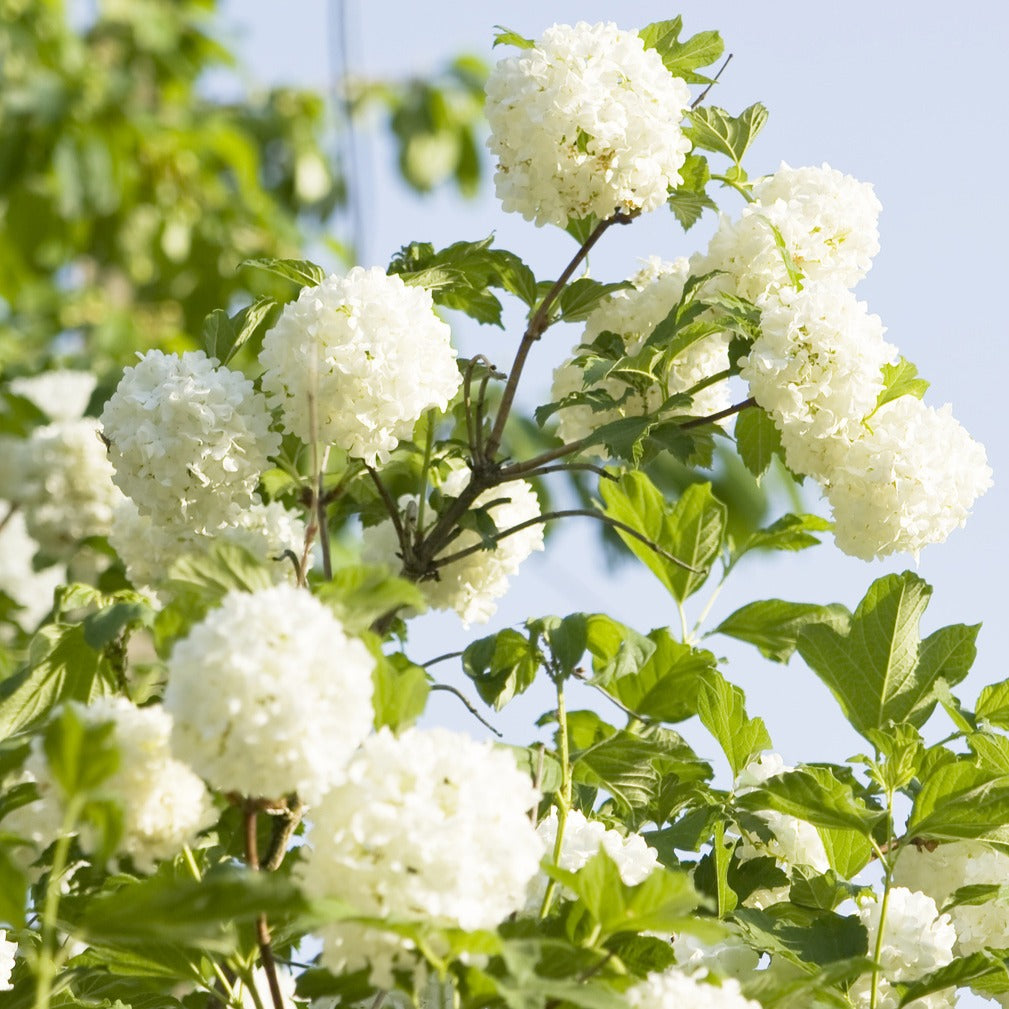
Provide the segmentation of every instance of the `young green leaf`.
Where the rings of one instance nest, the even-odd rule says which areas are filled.
[[[697,34],[683,42],[679,42],[679,34],[682,29],[682,19],[678,16],[673,19],[652,23],[638,33],[646,49],[656,49],[670,73],[690,83],[710,83],[711,79],[695,72],[698,67],[707,66],[715,62],[722,54],[725,45],[716,31],[705,31]]]
[[[736,166],[740,166],[744,154],[766,122],[768,113],[762,104],[756,103],[745,109],[738,117],[732,117],[723,109],[713,106],[701,107],[687,112],[690,123],[685,132],[696,147],[722,154],[730,158]]]
[[[493,47],[500,45],[510,45],[515,46],[521,49],[529,49],[535,46],[534,40],[530,39],[500,25],[496,25],[493,43]]]
[[[734,430],[738,451],[741,459],[749,472],[759,480],[766,472],[775,454],[781,454],[781,437],[780,432],[767,412],[757,407],[751,407],[742,411],[737,417]]]
[[[515,630],[508,628],[502,631],[471,643],[465,650],[462,657],[462,665],[465,672],[474,682],[481,698],[498,711],[514,697],[522,693],[531,686],[540,667],[544,664],[545,658],[533,639]]]
[[[321,267],[307,260],[303,260],[268,258],[248,259],[240,264],[241,267],[247,267],[272,273],[294,283],[299,288],[318,286],[326,277],[326,272]]]
[[[851,617],[847,610],[838,604],[822,605],[807,603],[793,603],[777,599],[752,602],[735,611],[710,633],[719,633],[754,644],[765,657],[777,662],[787,662],[796,649],[798,637],[806,627],[815,624],[825,624],[840,632],[848,628]]]
[[[375,712],[375,729],[387,726],[397,732],[413,724],[425,709],[430,689],[429,679],[424,669],[411,662],[406,656],[398,653],[388,657],[379,653],[373,675],[374,691],[372,701]]]
[[[762,719],[749,717],[745,710],[745,696],[741,689],[725,680],[720,674],[706,676],[698,693],[697,706],[699,719],[720,745],[727,759],[734,778],[746,766],[754,755],[771,747],[771,741]]]
[[[884,386],[878,397],[873,413],[886,403],[905,395],[910,395],[919,399],[923,397],[929,386],[929,382],[918,376],[917,367],[912,363],[901,356],[896,364],[884,364],[882,369]]]

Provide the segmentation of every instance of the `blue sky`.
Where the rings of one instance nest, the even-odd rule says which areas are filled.
[[[874,184],[883,206],[880,254],[857,292],[888,328],[887,337],[933,384],[926,401],[935,406],[951,401],[958,420],[986,445],[996,481],[964,530],[923,552],[916,571],[936,588],[922,632],[953,622],[984,622],[978,662],[961,696],[970,704],[981,685],[1009,676],[1002,658],[1009,650],[1003,570],[1009,557],[1005,527],[1006,424],[1002,407],[1007,370],[1006,324],[1001,305],[1006,276],[1009,211],[1005,194],[1004,52],[1009,36],[1009,7],[976,2],[954,12],[940,4],[687,2],[674,6],[631,0],[621,3],[512,1],[505,3],[348,3],[350,72],[368,77],[427,73],[463,49],[493,60],[489,45],[495,23],[535,37],[553,21],[612,20],[629,29],[681,13],[687,32],[720,29],[734,58],[712,100],[734,112],[759,99],[771,109],[769,123],[747,158],[751,175],[771,171],[783,160],[796,166],[826,163]],[[670,600],[648,572],[628,565],[611,574],[593,551],[594,531],[578,525],[553,538],[546,554],[530,560],[491,624],[465,633],[452,614],[418,620],[409,651],[417,661],[457,648],[492,629],[545,613],[604,610],[642,630],[677,622]],[[501,212],[490,191],[468,205],[444,194],[420,201],[397,186],[390,148],[373,137],[363,143],[361,166],[365,265],[384,264],[399,246],[415,238],[441,244],[496,232],[498,243],[526,258],[540,276],[555,275],[572,252],[570,239]],[[707,644],[731,659],[726,673],[748,691],[750,713],[762,715],[786,761],[843,759],[866,745],[846,727],[829,694],[797,657],[786,667],[768,664],[754,652],[712,637]],[[326,86],[331,77],[331,17],[323,0],[305,0],[285,5],[234,0],[227,7],[231,31],[256,78]],[[748,600],[770,597],[856,604],[874,578],[916,566],[909,556],[868,564],[842,555],[829,542],[818,549],[741,569],[717,602],[710,627]],[[662,210],[610,235],[591,263],[597,279],[623,279],[646,255],[687,256],[706,241],[712,221],[684,236],[670,215]],[[552,368],[577,340],[577,331],[556,331],[541,343],[530,368],[526,404],[545,397]],[[519,331],[482,330],[464,323],[457,334],[467,353],[479,349],[507,368]],[[514,742],[527,741],[532,718],[550,705],[549,695],[537,694],[494,718]],[[434,717],[479,734],[481,729],[446,695],[436,695]],[[739,202],[727,193],[723,206],[734,213]],[[808,504],[826,513],[813,491]]]

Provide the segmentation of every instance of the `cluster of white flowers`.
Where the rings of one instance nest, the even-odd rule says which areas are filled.
[[[33,569],[33,559],[39,547],[28,533],[24,515],[21,511],[8,511],[6,515],[0,514],[0,590],[21,607],[13,616],[23,630],[34,630],[53,604],[53,592],[67,579],[64,565],[53,565],[38,571]],[[0,508],[6,506],[0,501]]]
[[[750,977],[759,964],[760,956],[755,950],[734,934],[715,942],[706,942],[684,931],[672,937],[672,946],[679,969],[687,973],[705,976],[712,974],[717,977],[743,979]]]
[[[309,851],[298,869],[301,886],[315,897],[339,896],[363,916],[470,930],[492,928],[524,904],[527,885],[537,871],[543,847],[528,817],[539,797],[510,754],[444,729],[409,729],[397,738],[384,728],[365,742],[348,767],[345,777],[313,812]],[[341,922],[321,928],[323,964],[336,972],[369,966],[373,984],[391,988],[393,967],[411,963],[410,943],[395,933],[353,922]]]
[[[659,864],[657,852],[647,844],[640,835],[632,833],[625,836],[596,820],[591,820],[578,810],[571,810],[567,813],[557,867],[570,872],[577,872],[602,849],[615,863],[624,884],[633,886],[642,883]],[[556,810],[552,809],[536,829],[552,865],[559,822]],[[539,913],[548,883],[548,877],[541,870],[530,884],[525,910],[532,913]],[[566,896],[573,898],[572,894],[565,889]]]
[[[693,274],[720,271],[709,283],[754,302],[761,309],[761,332],[740,367],[756,403],[769,413],[781,433],[786,462],[796,472],[819,480],[834,510],[839,548],[867,560],[899,551],[916,554],[927,544],[942,541],[964,521],[976,498],[991,485],[991,473],[982,447],[971,439],[948,412],[929,409],[909,395],[875,410],[884,386],[883,366],[893,363],[895,349],[882,340],[883,327],[849,291],[865,275],[878,248],[877,218],[880,206],[870,187],[828,167],[793,169],[785,165],[753,188],[754,199],[735,222],[724,217],[705,254],[691,260]]]
[[[877,996],[875,1004],[880,1009],[896,1009],[900,1002],[899,992],[891,987],[892,983],[914,981],[953,961],[956,934],[948,914],[940,914],[934,900],[922,892],[895,886],[889,891],[882,942],[879,938],[883,904],[874,897],[860,901],[858,916],[868,934],[868,957],[878,959],[881,975],[877,980]],[[908,1004],[915,1009],[949,1009],[956,1004],[954,987],[927,995]],[[870,973],[859,978],[848,992],[855,1006],[870,1006],[872,982]]]
[[[492,549],[481,549],[438,568],[438,578],[422,582],[420,586],[429,605],[437,609],[451,609],[457,612],[465,625],[486,622],[496,610],[496,601],[507,592],[509,577],[516,574],[522,562],[532,553],[543,548],[543,525],[535,522],[527,528],[498,540]],[[471,509],[487,507],[499,533],[536,518],[541,514],[538,498],[530,484],[522,480],[514,480],[487,490],[476,498]],[[396,568],[399,542],[391,520],[364,530],[362,556],[365,561]],[[467,529],[462,531],[439,556],[444,557],[480,545],[481,537],[476,531]],[[470,472],[465,469],[455,469],[445,478],[441,488],[444,494],[455,497],[461,493],[470,480]]]
[[[626,993],[627,1000],[634,1009],[760,1009],[759,1003],[745,997],[742,993],[739,982],[731,978],[718,982],[676,970],[668,970],[664,972],[650,974],[644,981],[630,988]]]
[[[18,947],[16,942],[6,940],[6,931],[0,929],[0,991],[12,990],[11,977],[15,964],[15,959]]]
[[[773,810],[763,810],[756,814],[765,823],[774,837],[768,841],[754,837],[744,838],[736,849],[737,856],[742,860],[771,856],[783,863],[785,868],[800,865],[810,866],[819,872],[826,872],[830,866],[822,839],[813,825],[796,817]],[[793,770],[777,753],[764,753],[749,763],[737,776],[735,791],[742,795],[761,785],[769,779]],[[768,896],[778,896],[773,891],[757,891],[756,905],[769,903]]]
[[[264,398],[254,391],[252,383],[241,374],[223,367],[200,351],[174,356],[154,349],[141,357],[138,364],[125,370],[117,389],[106,403],[101,418],[117,485],[135,502],[141,514],[150,516],[159,526],[209,530],[229,522],[256,500],[254,491],[269,458],[280,448],[280,437],[270,430],[270,416]]]
[[[297,301],[287,305],[277,323],[264,338],[260,359],[264,369],[262,384],[272,406],[280,408],[285,429],[307,443],[333,444],[372,465],[386,460],[399,441],[410,436],[419,417],[432,406],[444,410],[458,389],[461,379],[450,342],[450,328],[436,316],[430,292],[380,270],[356,267],[345,277],[331,276],[317,286],[303,288]]]
[[[582,218],[592,214],[603,220],[618,212],[650,211],[665,202],[668,190],[681,182],[679,171],[691,146],[679,127],[690,100],[686,83],[668,72],[657,50],[647,49],[637,33],[619,30],[613,23],[553,25],[533,47],[499,62],[488,79],[486,112],[491,131],[487,144],[498,162],[494,182],[505,211],[516,211],[539,225],[553,223],[563,227],[571,217]]]
[[[174,715],[173,749],[214,788],[247,796],[277,799],[295,792],[312,804],[340,778],[352,753],[370,730],[374,717],[371,701],[374,660],[361,641],[347,637],[334,614],[305,590],[282,584],[253,593],[232,592],[172,649],[163,704]]]
[[[172,757],[169,743],[172,726],[171,716],[160,706],[138,708],[123,698],[99,698],[86,707],[73,703],[73,709],[86,725],[113,724],[111,741],[119,753],[118,768],[99,786],[101,796],[114,801],[123,811],[123,831],[118,851],[132,857],[139,870],[152,871],[157,861],[177,854],[194,836],[217,819],[204,783],[185,765]],[[60,832],[64,815],[61,789],[51,774],[40,736],[35,736],[24,769],[24,780],[34,782],[40,797],[34,802],[18,808],[3,820],[3,828],[26,839],[42,851]],[[93,851],[98,841],[89,827],[80,831],[80,844],[85,851]]]
[[[149,516],[142,515],[130,499],[124,497],[116,508],[109,533],[109,542],[124,564],[129,581],[139,589],[152,589],[164,581],[173,562],[187,554],[203,552],[215,542],[233,543],[243,548],[265,565],[275,583],[297,579],[295,569],[285,551],[291,551],[299,558],[303,549],[306,532],[304,520],[278,502],[252,504],[235,518],[234,522],[220,527],[212,532],[161,526]]]
[[[588,318],[583,339],[570,358],[555,371],[551,398],[558,403],[568,395],[586,390],[604,392],[620,403],[619,407],[597,410],[586,404],[570,405],[557,411],[559,438],[568,443],[582,439],[601,426],[624,417],[646,415],[655,411],[673,394],[686,392],[701,381],[728,368],[728,339],[724,334],[715,333],[692,344],[668,363],[662,383],[651,385],[642,395],[621,378],[608,378],[586,388],[583,370],[577,360],[580,355],[591,352],[593,343],[604,333],[615,333],[623,338],[626,356],[636,355],[657,326],[679,302],[689,271],[689,262],[682,258],[668,263],[653,257],[632,279],[633,288],[615,292],[601,301]],[[712,415],[730,405],[727,382],[719,382],[694,394],[690,413],[697,415]],[[601,445],[588,450],[595,454],[606,454]]]
[[[90,372],[56,369],[33,376],[20,377],[11,381],[10,390],[17,395],[29,400],[53,422],[77,419],[83,417],[97,384],[97,377]]]
[[[986,885],[1002,886],[1009,875],[1009,854],[979,841],[956,841],[937,845],[933,850],[911,844],[901,847],[895,863],[894,878],[901,885],[927,893],[940,906],[945,905],[957,890],[965,886]],[[1003,899],[996,899],[977,904],[960,904],[948,909],[957,938],[955,950],[958,955],[964,956],[989,948],[999,950],[1009,948],[1009,903]]]

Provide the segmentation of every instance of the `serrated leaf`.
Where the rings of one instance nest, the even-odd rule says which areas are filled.
[[[583,218],[570,218],[564,230],[575,239],[579,245],[584,245],[599,224],[599,220],[595,215],[591,214]]]
[[[376,729],[387,726],[396,732],[413,724],[424,711],[430,691],[430,681],[424,669],[411,662],[405,655],[396,654],[391,656],[379,656],[372,677],[374,689],[372,700],[375,713],[374,725]]]
[[[832,529],[833,524],[820,516],[806,513],[800,514],[789,513],[776,520],[771,525],[757,530],[748,537],[735,552],[733,560],[737,560],[746,553],[755,549],[767,549],[797,551],[817,545],[822,541],[814,534]]]
[[[724,110],[715,106],[702,107],[688,111],[687,115],[690,123],[685,132],[695,146],[725,155],[740,167],[744,154],[764,125],[768,114],[766,108],[761,103],[755,103],[734,118]]]
[[[771,809],[828,829],[853,830],[868,833],[885,815],[884,811],[870,808],[855,795],[850,785],[838,779],[827,768],[805,767],[771,777],[759,786],[735,798],[741,808],[755,811]]]
[[[741,689],[725,680],[719,673],[705,678],[698,693],[697,712],[702,723],[718,742],[726,757],[735,778],[755,754],[771,747],[771,741],[762,719],[749,717],[745,710],[745,697]]]
[[[243,261],[239,266],[252,268],[275,274],[292,282],[299,288],[318,286],[326,277],[325,271],[319,266],[307,260],[281,259],[275,258],[257,258]]]
[[[352,565],[335,570],[330,581],[320,583],[315,589],[315,595],[333,611],[347,630],[355,634],[367,630],[376,619],[394,611],[405,610],[415,613],[425,612],[427,605],[423,592],[416,584],[390,574],[386,567],[375,565]]]
[[[656,49],[668,71],[674,76],[679,77],[689,83],[710,83],[710,78],[695,73],[698,67],[710,65],[720,57],[724,49],[724,44],[716,31],[705,31],[697,34],[683,42],[679,42],[679,34],[682,29],[682,19],[678,16],[673,19],[652,23],[638,33],[646,49]]]
[[[663,754],[656,744],[630,733],[621,731],[575,755],[572,760],[572,773],[574,780],[607,791],[627,812],[645,807],[653,798],[659,782],[659,775],[654,762]]]
[[[878,397],[873,413],[879,410],[884,404],[906,395],[910,395],[921,400],[929,387],[929,382],[918,376],[918,371],[916,366],[901,356],[896,364],[884,364],[882,369],[883,375],[883,388]]]
[[[889,721],[907,721],[919,728],[925,722],[935,705],[934,685],[940,676],[950,685],[964,679],[976,654],[974,642],[978,628],[959,625],[943,628],[921,642],[918,625],[931,595],[931,587],[910,571],[900,575],[889,575],[875,581],[853,615],[848,630],[839,630],[824,623],[804,627],[797,640],[798,652],[834,694],[850,723],[863,735],[867,730],[884,728]]]
[[[972,760],[958,759],[944,763],[927,774],[916,796],[907,827],[908,836],[948,840],[998,837],[1009,819],[1009,775],[998,775],[976,766]]]
[[[873,856],[873,850],[867,835],[861,830],[829,828],[820,826],[817,830],[823,843],[829,867],[845,879],[851,879],[869,863]]]
[[[979,696],[975,712],[978,719],[1003,729],[1009,729],[1009,678],[984,687]]]
[[[726,509],[714,496],[709,483],[690,484],[672,508],[668,507],[662,494],[643,472],[630,472],[613,481],[604,481],[599,490],[605,504],[605,514],[634,528],[667,552],[695,570],[688,570],[659,555],[638,540],[618,530],[620,536],[631,551],[647,566],[678,601],[682,601],[698,590],[707,578],[709,566],[720,554],[725,529]]]
[[[498,711],[514,697],[524,692],[533,683],[544,657],[532,639],[508,627],[502,631],[471,643],[465,650],[462,657],[463,670],[473,680],[482,699]]]
[[[948,988],[980,987],[975,983],[983,979],[989,979],[995,982],[992,991],[1009,991],[1009,972],[1004,961],[988,952],[975,952],[963,957],[959,957],[923,977],[910,982],[891,984],[900,997],[900,1009],[935,992],[943,991]]]
[[[825,624],[840,632],[848,627],[850,615],[846,609],[838,604],[823,605],[804,603],[793,603],[778,599],[771,599],[746,604],[724,620],[710,633],[719,633],[754,644],[766,658],[779,662],[787,662],[796,649],[798,637],[806,627],[815,624]]]
[[[631,283],[627,281],[604,283],[586,277],[582,277],[572,282],[565,287],[558,300],[560,312],[559,319],[566,322],[583,322],[591,313],[601,300],[614,292],[632,287]]]
[[[750,407],[739,414],[736,420],[734,434],[740,457],[749,472],[757,479],[761,478],[768,468],[775,455],[781,453],[781,434],[771,417],[767,412],[757,407]]]

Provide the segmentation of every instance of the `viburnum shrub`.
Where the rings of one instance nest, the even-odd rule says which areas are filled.
[[[799,656],[828,687],[866,747],[846,764],[785,764],[699,630],[629,627],[603,613],[539,614],[436,659],[414,653],[409,622],[428,607],[455,611],[464,626],[485,621],[551,522],[592,518],[652,572],[678,609],[753,552],[812,549],[832,529],[838,548],[868,560],[945,541],[992,482],[984,451],[943,407],[925,404],[926,385],[854,291],[879,248],[873,187],[829,166],[789,167],[752,180],[742,162],[767,113],[758,103],[735,115],[708,102],[723,44],[715,31],[681,40],[678,18],[631,32],[609,24],[553,25],[537,42],[505,30],[495,40],[517,50],[490,73],[487,113],[503,208],[572,234],[574,254],[546,278],[491,240],[405,245],[389,265],[330,276],[307,260],[252,261],[287,282],[290,296],[208,316],[202,352],[147,351],[101,394],[85,373],[57,372],[4,384],[0,576],[7,661],[0,693],[0,983],[4,1006],[184,1009],[424,1003],[470,1009],[652,1009],[951,1006],[965,987],[1009,1005],[1009,681],[991,684],[969,703],[952,694],[974,661],[976,625],[919,631],[932,589],[912,572],[878,578],[855,608],[756,598],[706,630],[751,644],[771,663]],[[552,687],[551,742],[488,743],[445,728],[418,727],[440,662],[458,660],[482,701],[499,709],[540,679]],[[687,230],[722,192],[729,197],[709,246],[670,263],[653,256],[632,279],[588,277],[587,256],[611,231],[667,204]],[[717,438],[758,478],[771,468],[821,488],[832,515],[786,514],[757,530],[736,524],[708,478]],[[515,394],[539,342],[558,321],[585,326],[537,413],[539,436],[516,437]],[[513,346],[458,359],[440,307],[499,324],[502,292],[526,312]],[[542,489],[567,473],[590,500],[551,509]],[[668,500],[651,476],[672,457],[691,478]],[[600,693],[601,712],[568,709],[567,686],[577,678]],[[941,743],[926,742],[926,722],[941,705],[954,727]],[[723,780],[705,758],[717,745],[732,773]]]

